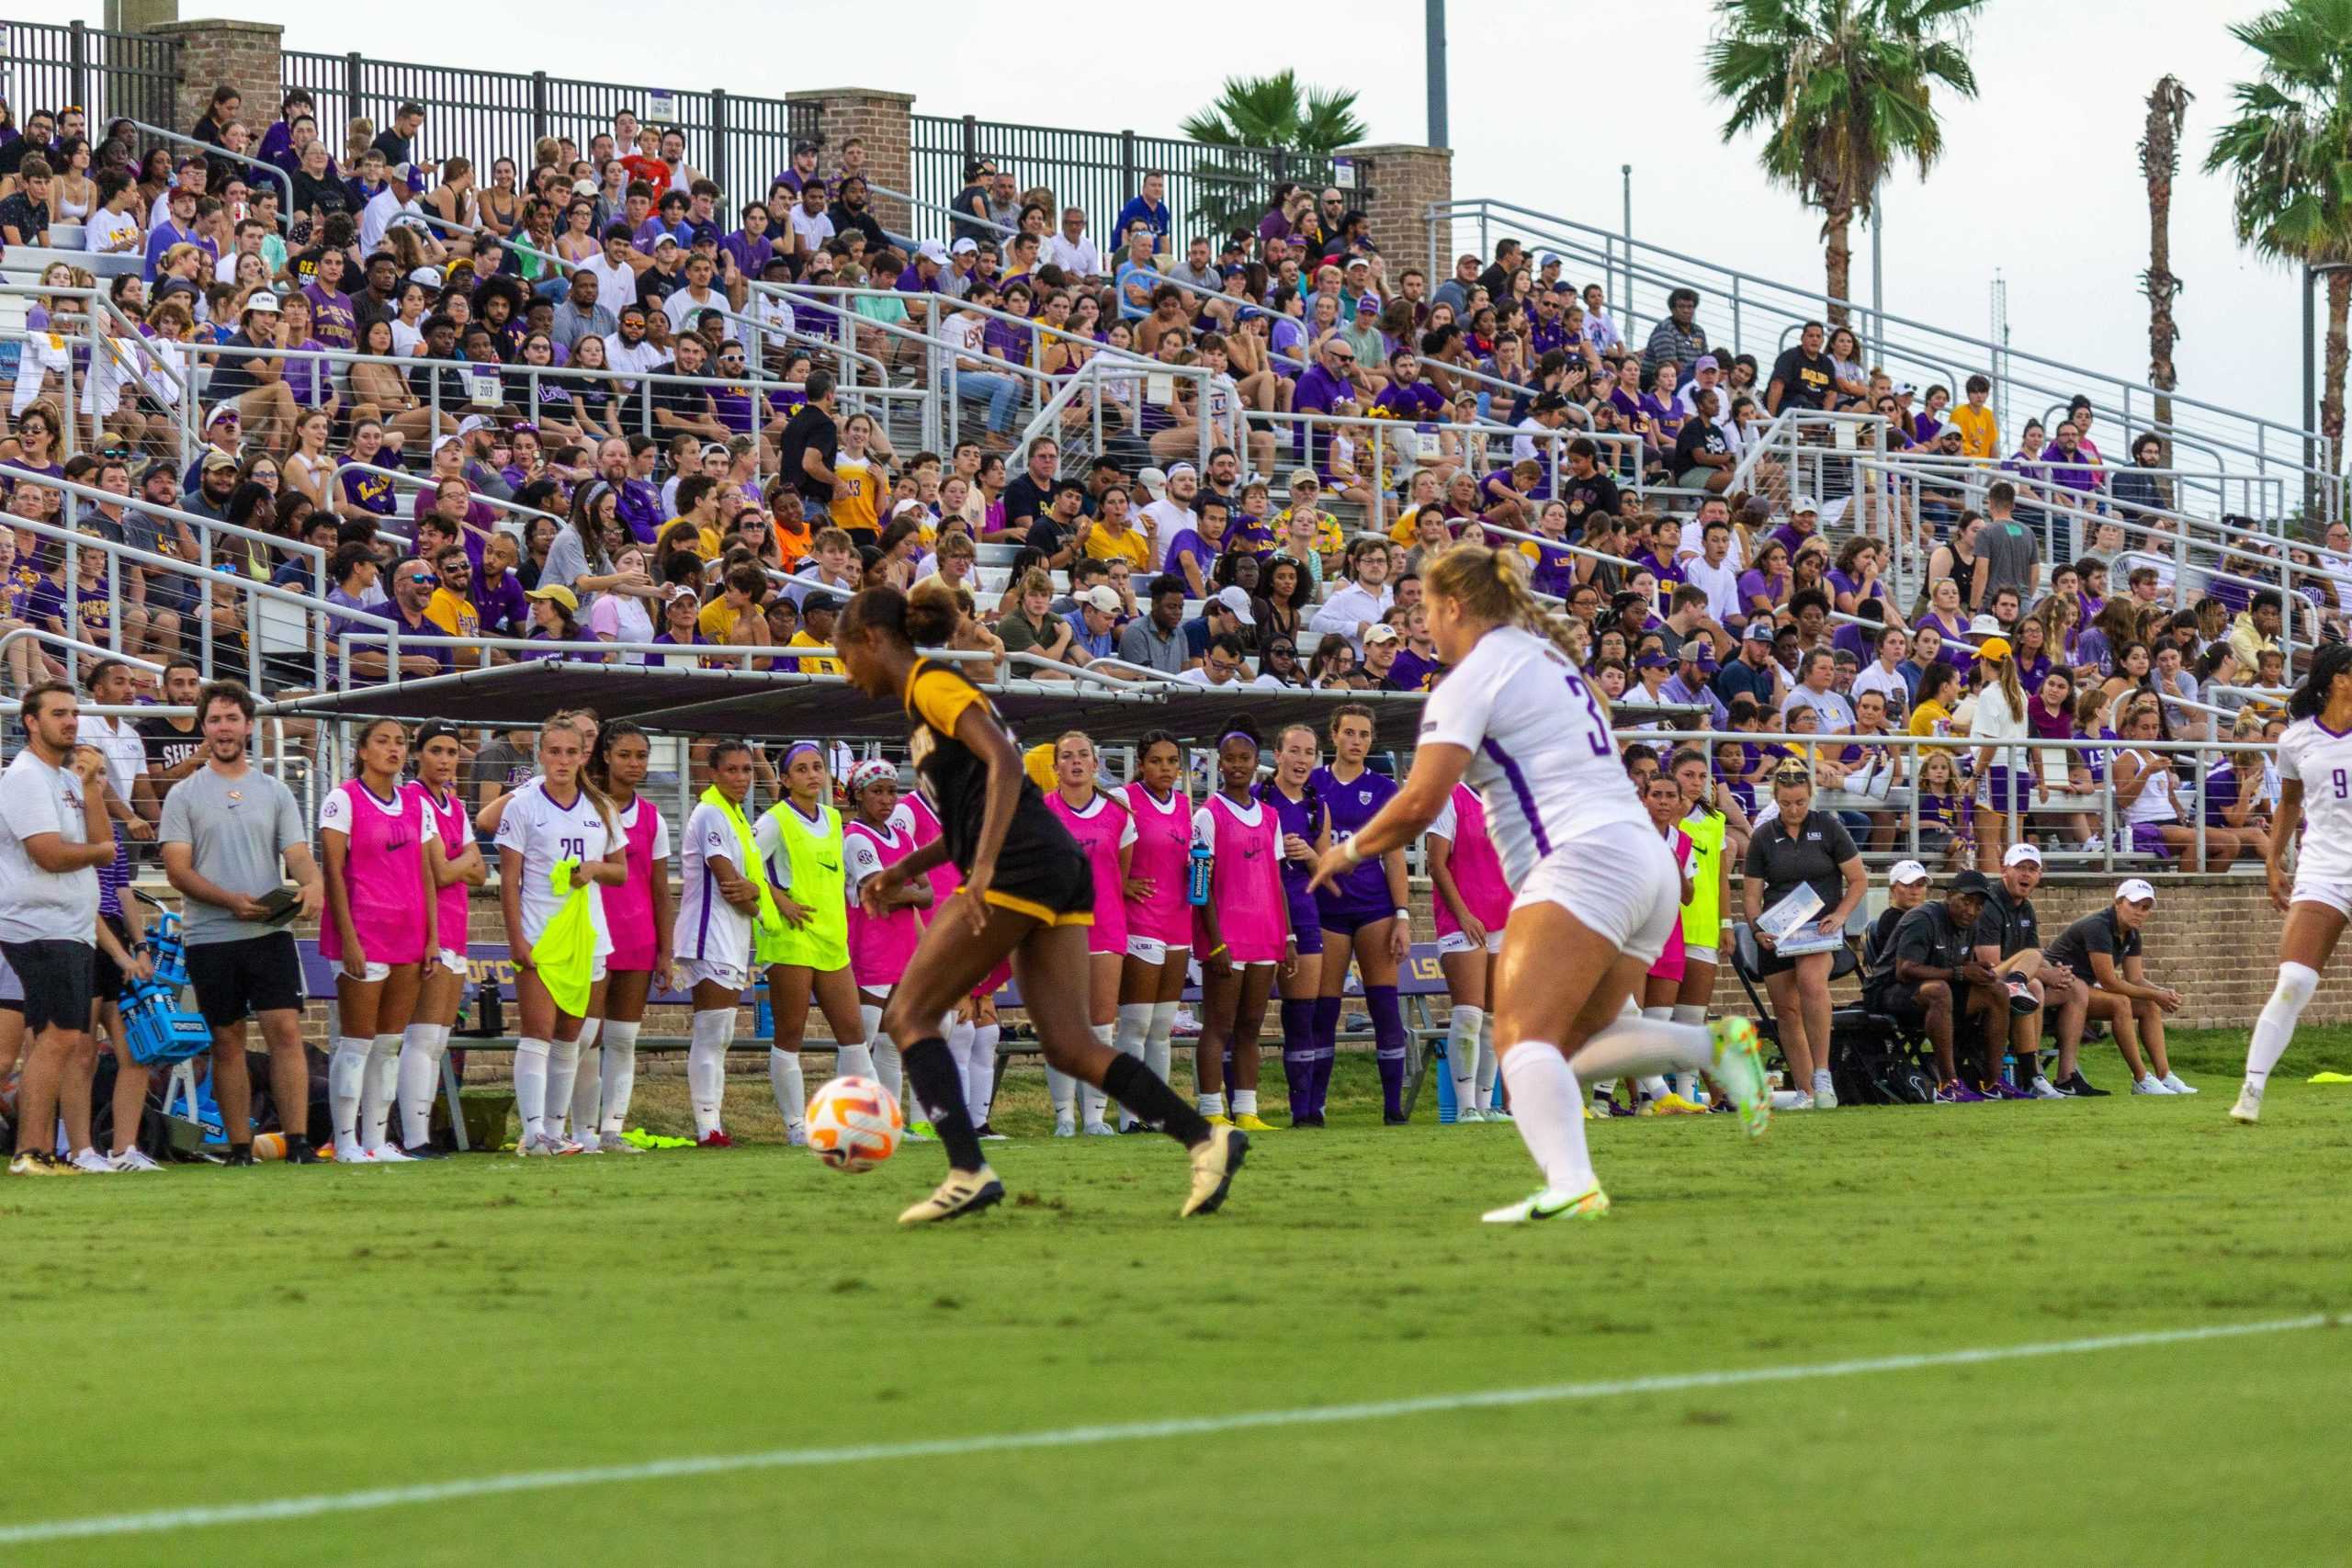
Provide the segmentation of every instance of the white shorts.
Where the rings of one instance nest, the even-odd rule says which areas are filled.
[[[1476,950],[1466,932],[1458,930],[1440,935],[1436,948],[1441,955],[1469,953]],[[1487,931],[1484,950],[1490,954],[1498,954],[1502,950],[1504,931],[1498,929]]]
[[[438,949],[435,960],[440,966],[460,978],[466,978],[469,974],[469,965],[464,953],[459,950],[445,947]]]
[[[2307,902],[2319,904],[2352,919],[2352,883],[2297,875],[2292,887],[2290,902]]]
[[[388,964],[370,961],[364,964],[360,983],[379,983],[388,979],[392,966]],[[336,961],[335,973],[339,978],[348,977],[341,961]]]
[[[1165,964],[1170,945],[1163,941],[1144,936],[1130,934],[1126,940],[1125,955],[1151,966],[1157,966]]]
[[[751,977],[747,967],[706,959],[679,959],[677,963],[683,988],[689,990],[700,983],[710,982],[740,993],[750,988]]]
[[[1685,954],[1686,963],[1702,963],[1713,965],[1719,964],[1719,948],[1712,945],[1704,947],[1690,944],[1686,941]]]
[[[1681,874],[1662,839],[1649,833],[1630,834],[1623,825],[1602,825],[1557,844],[1532,870],[1514,898],[1513,910],[1545,901],[1559,906],[1629,956],[1648,964],[1657,962],[1681,917]]]

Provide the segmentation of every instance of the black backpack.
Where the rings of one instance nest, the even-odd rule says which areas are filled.
[[[1833,1015],[1830,1065],[1834,1085],[1841,1104],[1900,1105],[1934,1103],[1935,1085],[1933,1074],[1910,1053],[1891,1044],[1888,1032],[1864,1010],[1848,1009]]]

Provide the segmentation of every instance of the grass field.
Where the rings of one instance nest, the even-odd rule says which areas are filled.
[[[2352,1310],[2352,1088],[2305,1087],[2312,1070],[2352,1067],[2352,1032],[2299,1041],[2256,1130],[2226,1122],[2244,1036],[2188,1036],[2175,1057],[2201,1097],[1791,1115],[1752,1146],[1725,1118],[1618,1122],[1592,1128],[1616,1213],[1597,1225],[1481,1228],[1476,1213],[1533,1185],[1510,1128],[1378,1128],[1368,1062],[1345,1061],[1331,1131],[1264,1135],[1223,1215],[1179,1225],[1182,1162],[1161,1139],[1046,1140],[1041,1094],[1024,1088],[996,1157],[1013,1199],[974,1224],[900,1235],[891,1216],[937,1177],[937,1150],[914,1145],[876,1174],[848,1179],[780,1146],[544,1163],[480,1156],[405,1169],[184,1170],[148,1179],[12,1182],[0,1195],[13,1259],[0,1313],[13,1357],[0,1563],[276,1565],[872,1562],[1192,1563],[1277,1555],[1285,1564],[1754,1562],[2340,1563],[2352,1325],[2001,1360],[1166,1437],[667,1476],[108,1538],[9,1544],[6,1525],[672,1459],[892,1443],[1917,1354],[2260,1322]],[[649,1125],[675,1122],[678,1080],[640,1080]],[[758,1134],[763,1079],[731,1084],[732,1122]],[[2111,1057],[2087,1064],[2103,1085],[2124,1086]]]

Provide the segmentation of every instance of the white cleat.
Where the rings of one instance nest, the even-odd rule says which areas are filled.
[[[1487,1119],[1486,1113],[1474,1106],[1464,1105],[1457,1111],[1453,1124],[1483,1123]]]
[[[108,1156],[111,1167],[116,1172],[130,1173],[160,1172],[165,1168],[162,1164],[146,1156],[142,1150],[134,1145],[120,1154]]]
[[[1082,1136],[1118,1136],[1117,1131],[1101,1120],[1084,1123],[1080,1130]]]
[[[1775,1111],[1809,1111],[1814,1108],[1815,1101],[1810,1094],[1800,1090],[1781,1089],[1772,1091],[1770,1099],[1771,1109]]]
[[[398,1145],[388,1142],[364,1153],[364,1158],[368,1163],[378,1164],[419,1163]]]
[[[2201,1092],[2199,1089],[2179,1078],[2177,1073],[2167,1072],[2161,1080],[2169,1092],[2176,1095],[2194,1095]]]
[[[2259,1119],[2264,1091],[2262,1087],[2248,1081],[2242,1085],[2241,1092],[2229,1113],[2231,1120],[2243,1124],[2255,1124]]]
[[[1057,1138],[1069,1138],[1077,1136],[1076,1123],[1073,1118],[1063,1116],[1057,1119],[1052,1135]]]
[[[2131,1092],[2134,1095],[2170,1096],[2175,1092],[2163,1082],[2153,1075],[2144,1075],[2133,1082]]]
[[[1596,1186],[1580,1193],[1547,1189],[1516,1203],[1484,1213],[1481,1222],[1495,1224],[1520,1224],[1561,1218],[1582,1219],[1597,1218],[1607,1213],[1611,1202],[1603,1190]]]
[[[642,1155],[649,1152],[630,1143],[621,1132],[606,1131],[599,1136],[598,1147],[602,1152],[635,1155]]]
[[[94,1174],[107,1174],[117,1173],[122,1168],[115,1165],[106,1156],[100,1155],[93,1148],[85,1148],[76,1153],[69,1162],[76,1171]]]

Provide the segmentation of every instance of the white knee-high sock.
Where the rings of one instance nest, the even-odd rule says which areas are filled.
[[[842,1043],[837,1044],[834,1061],[834,1076],[872,1078],[875,1075],[875,1062],[870,1049],[863,1043]]]
[[[590,1019],[583,1021],[573,1089],[569,1102],[571,1137],[584,1144],[595,1144],[599,1134],[602,1084],[602,1020]]]
[[[989,1122],[996,1082],[997,1052],[1001,1031],[1001,1024],[990,1022],[976,1026],[970,1043],[966,1076],[967,1089],[967,1112],[977,1127]]]
[[[1045,1069],[1048,1084],[1049,1097],[1057,1123],[1074,1120],[1078,1080],[1047,1065]]]
[[[868,1041],[874,1076],[905,1108],[903,1066],[899,1046],[881,1028],[882,1008],[861,1005],[861,1021]],[[929,1108],[915,1108],[909,1111],[908,1120],[926,1119],[917,1111],[927,1111]]]
[[[2250,1040],[2245,1076],[2246,1082],[2259,1089],[2267,1087],[2267,1077],[2289,1044],[2301,1014],[2314,994],[2319,978],[2316,970],[2297,963],[2281,963],[2274,991],[2261,1010]]]
[[[599,1094],[601,1109],[597,1133],[625,1133],[636,1072],[636,1047],[642,1021],[609,1021],[602,1031]]]
[[[772,1091],[788,1134],[802,1129],[806,1121],[806,1095],[803,1067],[798,1055],[771,1047],[769,1064]]]
[[[1708,1006],[1701,1003],[1678,1003],[1671,1008],[1671,1021],[1683,1025],[1706,1027]],[[1702,1103],[1702,1089],[1699,1072],[1687,1070],[1676,1074],[1676,1089],[1684,1099]]]
[[[522,1124],[522,1135],[527,1139],[542,1133],[548,1078],[549,1042],[540,1039],[519,1039],[513,1066],[517,1113]]]
[[[1164,1082],[1169,1082],[1172,1066],[1172,1033],[1180,1006],[1179,1002],[1171,1000],[1154,1003],[1146,1038],[1144,1055],[1145,1065]]]
[[[1091,1126],[1103,1124],[1107,1096],[1103,1090],[1081,1080],[1077,1080],[1079,1105],[1082,1125]],[[1096,1042],[1107,1049],[1113,1047],[1115,1037],[1115,1023],[1099,1023],[1091,1026],[1091,1032]]]
[[[1479,1036],[1479,1052],[1477,1072],[1477,1102],[1483,1107],[1491,1107],[1495,1100],[1495,1089],[1499,1072],[1499,1059],[1494,1044],[1495,1022],[1493,1012],[1489,1011],[1483,1018]]]
[[[1125,1055],[1142,1059],[1146,1054],[1146,1044],[1155,1004],[1145,1002],[1120,1004],[1114,1034],[1114,1048]],[[1123,1106],[1119,1123],[1123,1130],[1135,1124],[1137,1119]]]
[[[951,1018],[943,1025],[943,1034],[958,1072],[965,1104],[967,1110],[975,1103],[970,1067],[973,1043],[977,1031],[975,1023]]]
[[[1713,1038],[1705,1029],[1641,1017],[1622,1017],[1594,1033],[1577,1055],[1576,1063],[1582,1078],[1639,1077],[1677,1070],[1702,1070],[1713,1063]]]
[[[1541,1041],[1522,1041],[1501,1058],[1501,1073],[1509,1086],[1513,1118],[1522,1141],[1542,1170],[1548,1189],[1579,1194],[1598,1185],[1586,1144],[1582,1101],[1576,1074],[1555,1045]]]
[[[1484,1009],[1456,1004],[1449,1014],[1447,1047],[1449,1074],[1454,1085],[1457,1107],[1478,1108],[1476,1079],[1480,1061],[1479,1040],[1485,1019]]]
[[[398,1055],[402,1037],[396,1033],[378,1033],[371,1042],[361,1088],[359,1112],[359,1133],[362,1148],[371,1153],[385,1145],[390,1114],[398,1093]]]
[[[1636,1083],[1637,1091],[1643,1096],[1654,1099],[1663,1098],[1672,1088],[1662,1074],[1648,1074],[1641,1077]],[[1641,1010],[1641,1017],[1654,1021],[1666,1022],[1671,1021],[1672,1009],[1670,1004],[1645,1007]]]
[[[358,1139],[360,1107],[372,1041],[367,1037],[337,1036],[329,1065],[329,1088],[335,1152],[339,1157],[347,1157],[362,1151]]]
[[[542,1128],[551,1136],[561,1137],[580,1066],[581,1042],[576,1038],[571,1041],[552,1040],[548,1042]]]
[[[403,1144],[417,1146],[429,1142],[432,1110],[439,1089],[440,1065],[449,1033],[446,1026],[413,1022],[405,1032],[396,1067]]]
[[[727,1047],[737,1029],[737,1010],[730,1008],[695,1011],[692,1017],[687,1069],[690,1100],[697,1140],[721,1130]]]

